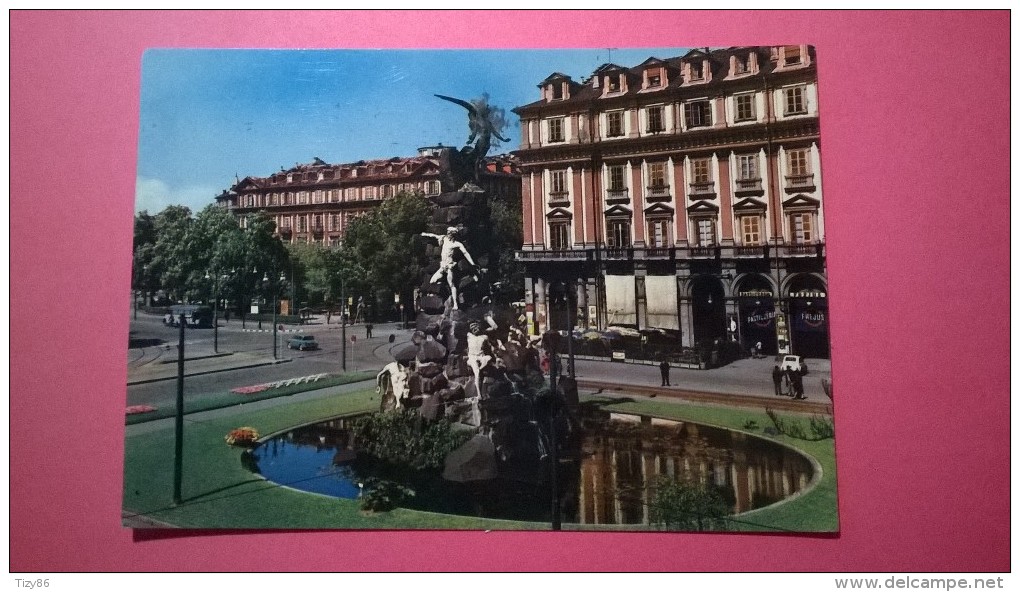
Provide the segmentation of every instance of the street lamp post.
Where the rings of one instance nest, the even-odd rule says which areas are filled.
[[[560,502],[559,494],[558,473],[559,455],[557,437],[556,422],[559,409],[558,401],[557,380],[559,372],[558,358],[556,348],[552,348],[549,355],[550,367],[550,389],[549,422],[550,466],[551,512],[551,528],[555,531],[561,530]]]
[[[571,379],[575,379],[575,366],[573,344],[574,317],[576,312],[571,305],[569,292],[570,288],[569,284],[564,281],[564,298],[566,311],[566,315],[568,354],[568,375]]]
[[[184,386],[185,330],[186,320],[185,315],[182,311],[179,320],[178,364],[175,421],[174,473],[173,477],[173,504],[178,506],[181,502],[183,451],[183,426]]]
[[[285,276],[281,271],[279,278],[279,284],[273,286],[269,279],[268,274],[264,274],[263,281],[267,287],[272,286],[273,298],[272,320],[273,342],[273,358],[278,360],[278,333],[277,310],[279,299],[279,289],[285,280]]]
[[[341,277],[341,301],[340,314],[341,320],[342,357],[341,368],[345,373],[347,368],[346,351],[347,348],[346,343],[346,307],[347,303],[346,299],[345,280]]]
[[[214,273],[214,291],[213,295],[214,305],[214,316],[213,320],[214,336],[214,353],[218,353],[218,304],[220,291],[219,288],[220,275],[218,271]],[[208,279],[210,278],[209,274],[207,271],[205,278]]]

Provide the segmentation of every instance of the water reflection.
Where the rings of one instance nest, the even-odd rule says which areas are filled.
[[[733,514],[770,505],[800,491],[810,482],[813,470],[809,461],[796,452],[763,439],[737,432],[686,422],[643,422],[615,419],[601,424],[601,429],[589,431],[584,441],[577,494],[577,522],[588,524],[649,524],[650,507],[655,497],[654,487],[657,477],[665,475],[682,480],[692,480],[717,489],[730,504]]]
[[[656,479],[661,475],[698,482],[718,490],[736,514],[769,505],[802,490],[811,480],[813,470],[809,460],[791,450],[755,436],[687,422],[641,421],[632,417],[607,415],[585,421],[585,432],[579,448],[564,455],[559,468],[561,509],[564,521],[585,524],[649,524]],[[250,468],[274,482],[307,491],[351,499],[359,497],[358,483],[379,472],[368,459],[357,455],[348,419],[339,419],[292,430],[254,448],[248,460]],[[551,518],[552,492],[548,483],[525,482],[504,478],[472,483],[453,483],[442,480],[438,474],[404,474],[404,483],[417,492],[407,506],[419,510],[517,520],[547,521]]]

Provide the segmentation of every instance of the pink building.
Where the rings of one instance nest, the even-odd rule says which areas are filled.
[[[761,342],[764,351],[828,357],[827,295],[816,64],[812,46],[780,46],[693,50],[680,57],[650,58],[632,68],[605,63],[583,82],[555,72],[539,84],[539,101],[513,109],[521,118],[522,140],[517,155],[522,175],[524,242],[518,257],[527,269],[526,298],[534,330],[565,329],[573,316],[573,326],[600,329],[613,326],[674,331],[685,346],[720,340],[737,340],[746,348]]]
[[[310,163],[296,165],[265,177],[246,177],[216,197],[218,204],[229,209],[237,216],[242,227],[246,224],[247,215],[262,211],[275,221],[278,235],[286,242],[307,242],[331,245],[339,245],[349,220],[380,205],[384,200],[405,192],[432,196],[455,188],[443,186],[449,172],[449,146],[421,147],[417,156],[339,164],[330,164],[316,158]],[[520,190],[519,175],[514,157],[495,156],[487,158],[482,184],[489,194],[517,198]]]

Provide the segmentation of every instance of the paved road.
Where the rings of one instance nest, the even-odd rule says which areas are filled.
[[[264,323],[262,332],[257,330],[257,324],[248,322],[243,329],[240,320],[222,321],[218,331],[218,356],[213,349],[213,329],[185,329],[185,395],[228,391],[233,388],[316,374],[341,372],[341,330],[336,324],[312,324],[298,328],[302,333],[314,335],[320,344],[320,350],[302,352],[286,348],[286,340],[295,332],[287,331],[278,333],[277,359],[273,359],[272,332],[269,323]],[[129,337],[127,405],[146,404],[158,406],[172,404],[176,396],[177,346],[180,330],[163,326],[160,316],[140,314],[132,323]],[[376,370],[393,359],[388,350],[410,342],[410,331],[400,330],[393,324],[375,326],[373,339],[366,339],[364,325],[347,326],[347,371]],[[389,342],[389,334],[396,336],[393,344]],[[349,342],[351,335],[356,338],[355,342]]]
[[[185,395],[228,391],[233,388],[316,374],[340,372],[341,332],[337,325],[318,322],[299,328],[305,333],[314,335],[321,346],[319,351],[299,352],[284,347],[291,332],[279,333],[278,358],[273,359],[271,330],[267,322],[259,333],[255,323],[247,323],[246,331],[236,319],[219,328],[219,353],[228,355],[213,356],[213,329],[187,329],[185,335],[186,370]],[[688,391],[774,398],[771,372],[774,362],[772,358],[738,360],[722,368],[707,370],[671,369],[671,387],[660,387],[659,367],[649,364],[576,360],[575,367],[579,381],[600,387],[607,384],[617,385],[623,393],[631,385],[636,393],[649,394],[649,387],[662,393]],[[176,362],[178,330],[163,326],[159,316],[139,314],[138,320],[131,323],[131,347],[128,353],[128,404],[168,405],[174,401],[176,394]],[[347,344],[348,370],[375,370],[392,360],[390,350],[409,342],[411,332],[389,323],[375,326],[373,339],[366,339],[364,325],[348,326],[347,337],[355,336],[356,342]],[[829,359],[808,359],[810,373],[804,378],[805,394],[810,402],[829,403],[822,387],[822,379],[831,377]],[[388,341],[393,333],[394,343]]]

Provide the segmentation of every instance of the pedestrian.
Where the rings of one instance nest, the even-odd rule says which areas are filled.
[[[762,352],[762,344],[759,340],[755,345],[754,352],[754,357],[757,358],[761,356]]]
[[[774,384],[775,394],[777,396],[782,396],[782,386],[783,372],[780,368],[779,364],[775,364],[774,368],[772,372],[772,379]]]
[[[229,322],[230,318],[230,312],[229,308],[224,311],[224,318],[225,322]]]
[[[797,370],[790,369],[790,380],[794,399],[805,399],[803,385],[803,378],[801,373]]]
[[[368,325],[367,323],[365,327],[366,331],[366,338],[371,338],[372,336],[373,325],[369,323]]]
[[[671,386],[670,381],[669,374],[670,370],[670,366],[666,358],[663,358],[659,365],[662,383],[661,387],[662,386]]]

